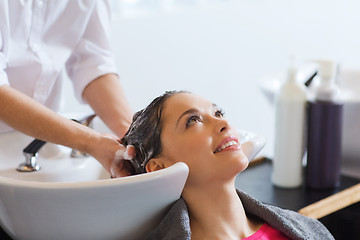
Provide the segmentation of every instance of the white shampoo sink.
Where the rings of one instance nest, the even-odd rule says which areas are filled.
[[[25,160],[22,150],[34,139],[17,132],[11,132],[0,135],[0,225],[13,239],[88,239],[141,239],[153,228],[157,225],[172,203],[179,198],[188,175],[188,167],[183,163],[178,163],[166,169],[155,172],[122,178],[111,179],[109,175],[93,157],[75,158],[70,157],[70,149],[48,143],[39,151],[38,160],[41,170],[36,172],[17,172],[16,167]],[[94,123],[94,129],[102,131],[107,130],[99,119],[95,118]]]

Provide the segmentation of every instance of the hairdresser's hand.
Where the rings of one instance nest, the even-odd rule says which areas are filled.
[[[120,139],[115,136],[107,134],[99,134],[97,140],[89,143],[88,149],[88,153],[98,160],[107,171],[114,177],[122,177],[131,175],[131,166],[126,159],[133,158],[135,155],[135,149],[128,147],[128,149],[120,143]]]
[[[129,160],[130,160],[134,159],[136,154],[135,147],[131,145],[125,146],[121,145],[121,149],[118,150],[115,155],[116,155],[114,160],[110,168],[110,172],[112,177],[114,178],[128,176],[133,172],[133,168]]]

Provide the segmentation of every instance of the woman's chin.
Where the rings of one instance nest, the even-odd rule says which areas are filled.
[[[236,174],[240,173],[245,170],[248,166],[249,165],[249,161],[247,157],[243,154],[242,155],[242,156],[237,159],[236,166],[235,163],[233,167],[236,172]]]

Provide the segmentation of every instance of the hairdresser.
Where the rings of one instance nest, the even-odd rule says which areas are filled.
[[[126,175],[127,171],[123,171],[123,156],[126,150],[119,140],[126,132],[131,122],[132,111],[126,99],[116,71],[108,36],[108,28],[110,12],[108,3],[104,1],[89,0],[85,1],[70,0],[66,1],[46,0],[30,1],[13,0],[0,2],[0,138],[2,133],[16,130],[35,138],[76,149],[89,154],[96,158],[106,170],[117,176]],[[108,126],[117,136],[104,135],[63,117],[55,112],[60,110],[61,96],[61,88],[63,80],[66,75],[72,80],[76,96],[80,102],[89,104],[94,111]]]

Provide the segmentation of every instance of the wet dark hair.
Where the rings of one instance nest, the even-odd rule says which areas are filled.
[[[161,135],[163,124],[163,120],[162,116],[164,105],[167,99],[176,94],[187,92],[185,91],[167,91],[162,95],[156,98],[144,109],[139,111],[134,114],[132,122],[127,132],[121,140],[125,146],[130,145],[134,145],[136,152],[136,157],[131,162],[132,168],[132,174],[138,174],[146,172],[146,165],[150,159],[154,158],[159,157],[162,151],[161,139]]]

